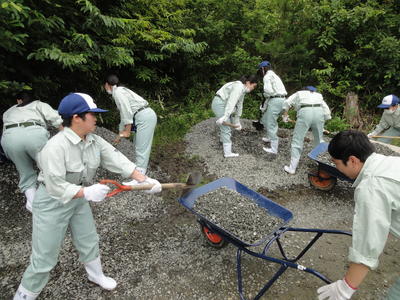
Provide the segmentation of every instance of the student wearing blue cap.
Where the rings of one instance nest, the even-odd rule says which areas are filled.
[[[317,92],[317,89],[313,86],[307,86],[302,90],[295,93],[285,100],[283,104],[283,110],[284,112],[282,118],[284,122],[288,122],[289,119],[288,114],[288,110],[293,106],[297,112],[296,123],[293,134],[291,144],[291,156],[290,165],[284,167],[285,171],[290,174],[295,174],[303,149],[304,139],[309,129],[311,128],[314,138],[314,147],[323,141],[323,130],[325,121],[331,119],[331,113],[321,94]]]
[[[62,116],[64,129],[50,139],[38,155],[38,163],[41,171],[38,178],[40,184],[36,193],[33,206],[32,243],[32,252],[29,265],[24,274],[13,300],[31,300],[36,299],[49,280],[50,271],[54,268],[57,263],[59,254],[67,229],[71,229],[72,241],[79,254],[79,260],[84,264],[89,280],[108,290],[114,289],[117,284],[115,280],[103,274],[99,249],[99,239],[90,206],[89,201],[98,202],[104,200],[109,190],[108,186],[93,182],[96,171],[100,165],[110,171],[132,180],[129,185],[152,184],[153,186],[149,193],[161,192],[161,185],[157,180],[150,178],[135,170],[136,165],[129,160],[120,152],[102,138],[92,133],[96,127],[96,113],[102,113],[107,111],[97,107],[89,95],[82,93],[71,93],[62,99],[58,108],[58,113]]]
[[[270,142],[270,148],[263,147],[264,151],[274,154],[277,154],[279,141],[277,134],[278,130],[278,124],[277,120],[282,111],[283,102],[287,94],[286,90],[280,78],[272,69],[271,63],[268,61],[262,61],[258,66],[258,73],[262,76],[264,93],[263,93],[265,100],[263,104],[259,107],[263,114],[260,121],[263,124],[266,131],[266,137],[261,138],[265,142]]]
[[[382,100],[381,104],[376,107],[385,109],[384,110],[380,121],[373,131],[367,135],[369,138],[373,137],[377,135],[387,136],[391,136],[395,137],[400,136],[400,110],[398,109],[399,103],[399,98],[395,95],[391,94],[384,97]],[[393,140],[389,138],[378,138],[377,141],[390,144]],[[384,132],[381,134],[379,133]]]
[[[19,181],[18,188],[26,195],[26,209],[31,212],[32,210],[32,203],[36,193],[37,177],[37,172],[35,169],[37,153],[40,151],[49,139],[48,124],[55,128],[62,129],[62,120],[57,111],[53,109],[50,105],[39,100],[34,100],[30,92],[22,92],[16,96],[17,104],[8,109],[3,115],[3,132],[1,142],[5,155],[14,163],[19,174]]]
[[[109,75],[106,80],[104,87],[107,93],[111,95],[115,102],[120,114],[119,134],[116,140],[117,143],[120,138],[129,138],[133,127],[136,128],[135,140],[135,159],[137,168],[142,174],[146,174],[148,166],[154,133],[157,122],[157,116],[146,100],[128,88],[122,86],[118,86],[119,80],[116,75]]]

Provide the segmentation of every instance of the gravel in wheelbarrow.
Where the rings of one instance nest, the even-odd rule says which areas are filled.
[[[267,213],[265,208],[259,206],[251,199],[237,192],[226,187],[221,187],[199,197],[195,203],[193,210],[200,214],[219,227],[224,229],[240,240],[247,244],[256,244],[262,242],[266,232],[269,233],[274,232],[278,226],[284,221],[280,218],[276,217]],[[231,209],[226,209],[227,206]]]

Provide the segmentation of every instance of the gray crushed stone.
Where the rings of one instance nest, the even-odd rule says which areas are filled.
[[[236,247],[231,245],[219,250],[210,247],[205,241],[194,216],[181,206],[176,200],[162,195],[148,195],[141,192],[125,192],[97,204],[91,203],[100,239],[100,249],[105,273],[118,281],[118,288],[110,292],[88,282],[84,269],[72,244],[71,236],[68,232],[59,257],[59,261],[51,273],[50,280],[37,299],[239,299],[236,280]],[[255,191],[267,191],[270,198],[293,212],[294,218],[290,225],[308,228],[326,228],[350,230],[352,220],[352,189],[348,183],[339,181],[334,190],[327,192],[316,191],[309,186],[307,175],[309,168],[316,165],[306,155],[312,148],[312,144],[307,142],[296,174],[289,176],[283,171],[283,167],[290,159],[290,130],[278,130],[281,137],[279,153],[275,156],[262,151],[262,134],[252,129],[250,120],[243,120],[244,131],[233,133],[233,149],[241,155],[237,158],[225,159],[222,154],[222,148],[218,140],[214,118],[196,124],[186,136],[187,154],[204,158],[209,172],[217,177],[231,176]],[[17,188],[18,178],[13,164],[1,164],[0,207],[2,214],[0,221],[0,286],[1,298],[11,299],[29,262],[32,217],[24,208],[25,199]],[[324,238],[302,259],[301,263],[328,275],[335,280],[341,278],[345,270],[350,238],[339,236],[334,238]],[[323,284],[319,279],[298,270],[289,269],[272,287],[262,299],[315,299],[316,289]],[[390,238],[389,245],[382,258],[380,272],[371,272],[363,288],[355,295],[354,299],[378,299],[392,283],[399,272],[393,267],[389,275],[385,270],[393,265],[398,255]],[[277,264],[247,256],[242,259],[245,296],[251,299],[278,268]],[[309,234],[289,233],[282,237],[282,243],[288,250],[290,255],[299,252],[310,238]],[[116,147],[134,161],[134,149],[131,141],[124,140]],[[149,169],[149,176],[168,178],[168,170]],[[116,134],[99,127],[96,132],[111,142]],[[120,177],[101,170],[96,179],[109,178],[123,181]],[[278,249],[272,246],[270,254],[280,258]]]
[[[268,210],[258,205],[251,199],[231,189],[225,187],[221,187],[217,189],[199,197],[195,203],[193,210],[202,215],[203,217],[219,227],[232,234],[233,236],[247,244],[255,244],[260,242],[268,236],[272,234],[276,231],[278,225],[283,226],[284,220],[268,213]]]

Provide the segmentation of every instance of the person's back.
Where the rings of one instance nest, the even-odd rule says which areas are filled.
[[[391,231],[400,238],[400,157],[380,155],[382,154],[373,153],[369,156],[364,165],[354,184],[356,186],[355,193],[355,198],[359,201],[370,201],[369,206],[375,207],[388,206],[391,214]],[[380,198],[369,198],[363,197],[363,193],[380,193]],[[378,201],[384,202],[386,203],[373,203]]]
[[[5,155],[15,164],[20,178],[18,186],[27,198],[26,207],[30,212],[32,209],[32,203],[35,196],[36,189],[37,173],[35,169],[35,164],[37,157],[37,153],[41,150],[48,140],[49,134],[47,130],[47,122],[53,126],[61,128],[62,119],[55,110],[49,105],[38,100],[32,100],[30,93],[24,92],[16,96],[17,104],[8,109],[3,115],[3,132],[1,142]]]

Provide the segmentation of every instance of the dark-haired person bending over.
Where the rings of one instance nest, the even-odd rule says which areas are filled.
[[[352,245],[349,250],[349,257],[350,264],[344,278],[318,289],[319,299],[340,300],[350,299],[367,275],[369,271],[377,268],[379,261],[379,257],[383,252],[389,233],[400,238],[400,157],[385,156],[374,152],[374,147],[365,134],[354,130],[339,132],[330,142],[328,150],[337,169],[350,178],[355,180],[353,186],[355,190],[354,194],[355,208],[353,223]],[[389,290],[386,300],[400,300],[400,278]]]

